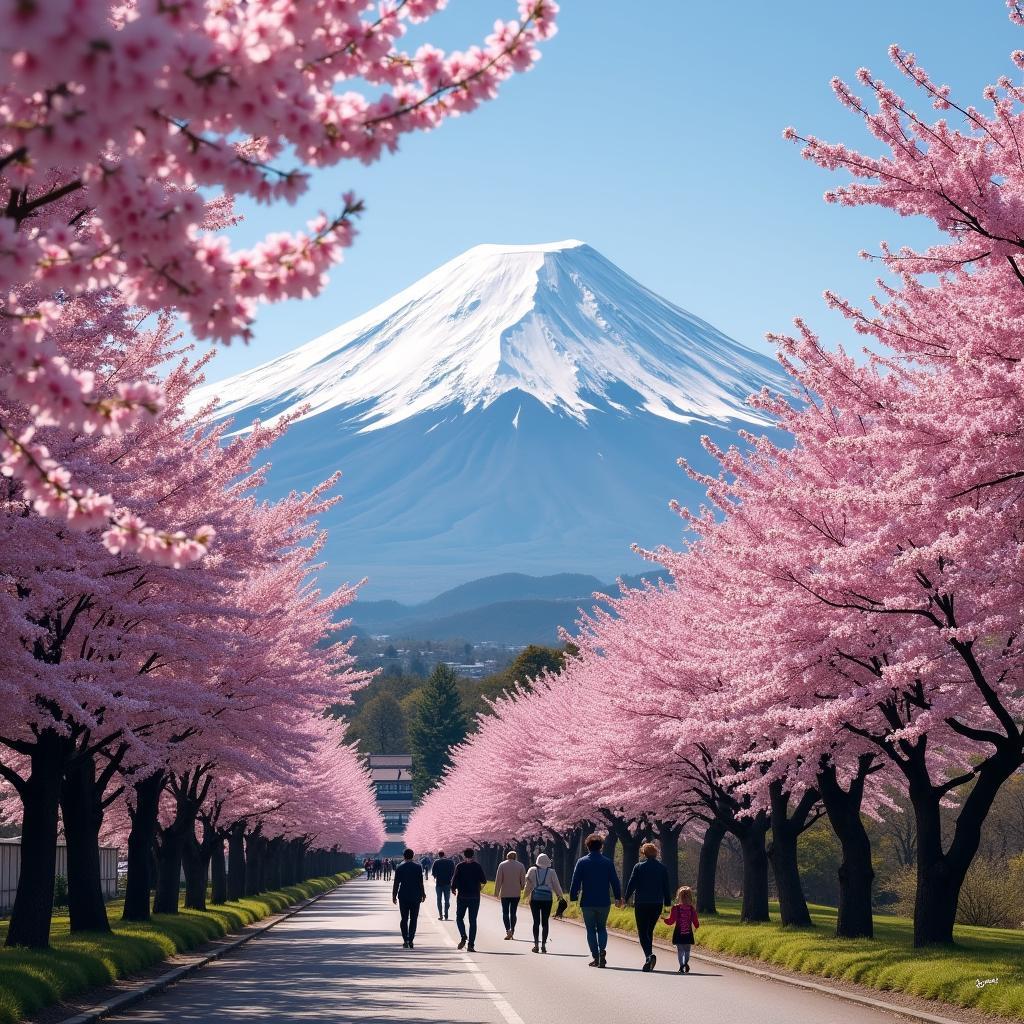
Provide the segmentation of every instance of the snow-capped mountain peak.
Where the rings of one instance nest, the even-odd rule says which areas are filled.
[[[726,337],[709,324],[650,292],[579,239],[532,245],[476,245],[375,308],[271,362],[202,390],[196,402],[219,397],[218,416],[234,415],[241,427],[258,414],[265,421],[305,405],[307,419],[337,408],[339,417],[361,433],[376,431],[424,413],[444,410],[463,412],[487,407],[511,390],[533,398],[552,412],[586,424],[597,410],[625,415],[641,411],[683,424],[694,420],[764,422],[743,404],[746,395],[778,377],[772,362]],[[518,429],[521,414],[517,411],[511,426]]]

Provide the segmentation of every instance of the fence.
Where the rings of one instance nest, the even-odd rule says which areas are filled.
[[[0,913],[9,911],[13,905],[15,897],[20,868],[21,846],[17,841],[0,841]],[[116,848],[108,847],[100,847],[101,881],[104,897],[111,900],[116,896],[118,879],[117,872],[118,852]],[[67,876],[67,850],[63,844],[58,844],[56,875]]]

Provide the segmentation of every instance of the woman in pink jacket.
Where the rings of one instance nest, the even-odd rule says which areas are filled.
[[[675,926],[671,942],[676,946],[679,963],[679,973],[689,974],[690,970],[689,962],[691,949],[694,942],[693,932],[699,927],[699,921],[692,899],[692,889],[688,886],[682,886],[677,891],[676,900],[671,909],[668,917],[663,922]]]

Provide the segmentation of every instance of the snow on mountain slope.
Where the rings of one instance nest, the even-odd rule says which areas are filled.
[[[485,408],[511,390],[533,397],[549,409],[585,422],[594,409],[591,396],[607,397],[610,385],[623,384],[635,392],[637,406],[656,416],[685,424],[695,419],[762,422],[742,401],[764,382],[767,361],[639,284],[586,244],[573,240],[529,246],[481,245],[467,251],[367,313],[269,363],[205,390],[198,400],[219,396],[222,416],[241,414],[259,408],[273,416],[307,404],[309,418],[336,408],[359,409],[348,418],[362,432],[379,430],[432,410]]]
[[[220,399],[217,417],[234,416],[237,431],[257,417],[265,422],[304,405],[310,408],[272,448],[267,496],[312,486],[340,468],[345,502],[327,512],[326,584],[370,576],[364,596],[414,601],[468,580],[499,573],[585,572],[604,579],[650,567],[630,552],[630,544],[678,543],[680,523],[667,507],[672,497],[696,506],[702,495],[674,463],[682,455],[702,469],[713,469],[698,440],[706,432],[721,446],[736,442],[738,427],[759,430],[766,422],[743,401],[762,386],[785,387],[777,365],[645,288],[587,245],[576,241],[532,246],[478,245],[367,313],[263,366],[203,389],[196,402]]]

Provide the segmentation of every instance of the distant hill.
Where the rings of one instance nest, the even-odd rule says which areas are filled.
[[[345,609],[359,633],[384,634],[424,640],[462,639],[475,643],[487,641],[506,644],[557,643],[559,627],[563,626],[572,631],[581,609],[588,610],[594,605],[594,593],[615,594],[619,588],[586,574],[564,573],[540,577],[516,573],[505,573],[478,579],[450,589],[423,603],[408,606],[392,600],[357,602]],[[662,569],[647,574],[622,578],[628,586],[637,587],[646,579],[654,582],[667,576]]]

